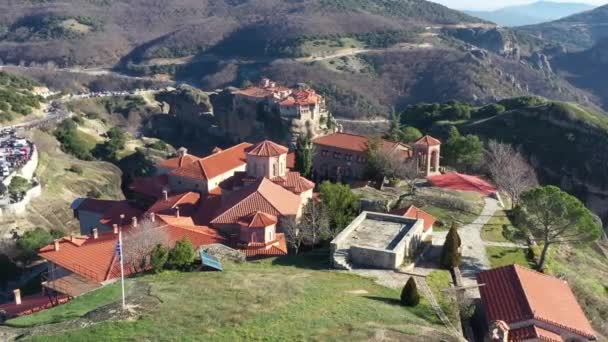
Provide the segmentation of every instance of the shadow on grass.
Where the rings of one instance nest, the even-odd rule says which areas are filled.
[[[400,300],[395,298],[382,297],[376,296],[364,296],[364,298],[365,298],[391,305],[401,306]]]
[[[315,270],[325,270],[330,269],[330,256],[329,249],[323,248],[300,253],[296,255],[289,255],[282,257],[277,258],[271,263],[274,265],[286,266],[290,266],[299,268]]]
[[[401,307],[407,310],[412,314],[427,321],[433,322],[438,324],[442,323],[435,312],[427,301],[422,300],[418,305],[414,306],[405,306],[401,304],[400,299],[387,297],[371,296],[364,296],[364,298],[383,303],[390,305],[397,306]]]

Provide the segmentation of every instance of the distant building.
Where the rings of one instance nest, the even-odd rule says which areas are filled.
[[[504,342],[517,341],[547,341],[556,342],[587,341],[596,340],[597,336],[583,312],[567,282],[549,275],[543,274],[518,265],[510,265],[480,272],[477,276],[484,311],[489,328],[487,340]]]
[[[370,141],[370,137],[346,133],[336,133],[325,136],[319,137],[313,140],[315,151],[313,166],[313,171],[316,178],[344,181],[361,180],[365,178],[365,171],[367,160],[366,152]],[[395,158],[399,158],[405,161],[412,158],[416,158],[421,176],[426,176],[439,173],[440,149],[441,141],[426,135],[411,146],[401,143],[382,139],[380,149],[384,152],[394,154]]]
[[[231,120],[236,121],[248,118],[253,118],[257,121],[266,121],[264,124],[282,124],[288,131],[287,143],[294,144],[299,136],[309,135],[315,137],[335,132],[338,127],[327,109],[325,98],[306,84],[300,84],[294,88],[277,85],[274,81],[264,78],[258,84],[233,92],[232,109],[239,120]],[[233,131],[241,131],[233,123],[226,122],[227,129]],[[271,123],[266,120],[276,116],[282,121]],[[247,131],[252,134],[253,127],[251,122]],[[242,126],[242,122],[237,125]]]

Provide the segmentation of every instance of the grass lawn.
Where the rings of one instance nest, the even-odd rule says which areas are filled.
[[[15,327],[27,327],[55,323],[71,319],[77,318],[96,308],[113,302],[120,298],[120,284],[116,283],[84,295],[73,300],[66,304],[62,305],[30,315],[19,317],[6,322],[7,325]]]
[[[458,306],[454,298],[442,290],[452,287],[452,278],[450,272],[446,270],[434,270],[426,278],[426,280],[433,293],[443,310],[454,325],[458,325],[459,319],[459,311]]]
[[[495,214],[482,229],[481,236],[484,241],[495,242],[519,242],[524,243],[526,239],[525,233],[521,230],[513,225],[510,219],[504,210],[498,210]]]
[[[528,259],[526,253],[528,249],[520,248],[501,247],[491,246],[487,246],[486,249],[492,268],[499,267],[512,264],[518,264],[529,268],[533,267],[533,263]]]
[[[354,275],[324,269],[328,262],[327,252],[306,256],[265,260],[261,262],[238,264],[226,264],[223,272],[203,273],[197,272],[189,273],[167,272],[157,275],[144,276],[131,281],[149,284],[149,290],[143,291],[142,295],[149,295],[160,299],[159,304],[140,308],[140,318],[132,321],[104,322],[78,330],[62,331],[56,335],[30,337],[35,341],[78,341],[97,340],[101,335],[106,340],[176,340],[234,341],[253,340],[279,341],[290,340],[368,340],[380,337],[395,340],[420,341],[450,339],[426,300],[414,308],[406,308],[399,305],[400,291],[383,287],[371,280]]]
[[[605,255],[608,251],[608,243],[602,241],[596,245],[571,247],[565,246],[551,246],[548,253],[547,272],[553,275],[564,277],[568,282],[588,318],[597,332],[602,335],[598,340],[608,340],[608,259]]]

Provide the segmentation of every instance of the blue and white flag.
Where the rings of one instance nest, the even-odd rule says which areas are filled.
[[[122,248],[120,238],[117,242],[115,250],[117,256],[119,261],[122,261]]]

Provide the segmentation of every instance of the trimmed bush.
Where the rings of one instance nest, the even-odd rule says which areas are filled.
[[[183,239],[178,241],[172,250],[168,253],[168,265],[172,268],[182,270],[188,270],[192,264],[195,258],[195,251],[189,239]]]
[[[401,295],[400,301],[401,305],[406,306],[415,306],[419,304],[420,300],[420,296],[417,289],[417,286],[413,277],[410,277],[403,289]]]
[[[457,226],[454,222],[448,233],[441,253],[440,262],[441,267],[449,270],[460,265],[460,254],[459,249],[461,245],[461,240],[457,231]]]
[[[155,273],[159,273],[163,271],[168,260],[169,254],[169,250],[159,243],[153,250],[151,254],[150,261],[152,269]]]

